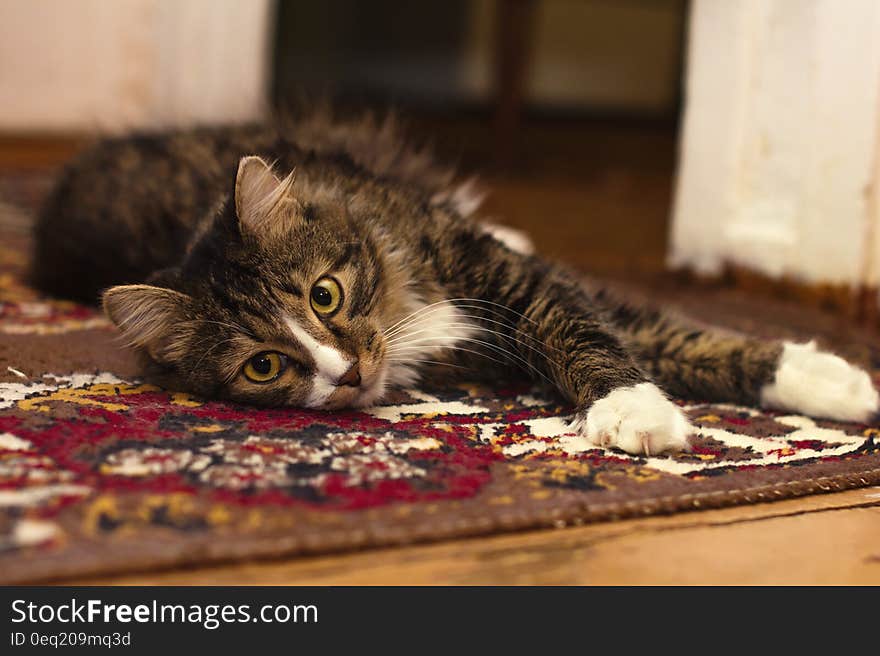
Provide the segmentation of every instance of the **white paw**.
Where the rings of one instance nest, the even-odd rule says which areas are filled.
[[[616,389],[590,407],[585,416],[579,415],[572,424],[572,428],[596,445],[620,448],[628,453],[653,455],[669,451],[682,451],[688,447],[687,437],[691,432],[691,427],[684,413],[662,393],[656,385],[647,382],[630,387]]]
[[[816,350],[815,341],[805,344],[785,343],[773,383],[763,386],[761,393],[762,406],[844,421],[867,422],[878,410],[880,397],[867,373],[836,355]]]

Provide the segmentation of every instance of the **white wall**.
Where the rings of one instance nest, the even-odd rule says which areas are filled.
[[[690,19],[684,121],[669,263],[712,274],[729,262],[776,277],[785,275],[807,282],[847,283],[854,286],[877,283],[878,242],[877,155],[880,138],[880,1],[861,0],[694,0]]]
[[[259,116],[265,103],[273,0],[0,0],[0,130],[123,130],[129,128],[248,120]]]

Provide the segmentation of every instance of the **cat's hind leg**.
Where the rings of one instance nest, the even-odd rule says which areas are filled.
[[[754,405],[843,421],[867,422],[879,411],[880,399],[868,373],[838,356],[817,349],[815,343],[799,344],[790,342],[764,341],[721,330],[694,326],[684,320],[668,317],[658,312],[623,306],[616,312],[615,323],[627,336],[638,361],[664,389],[675,395],[686,398]]]
[[[868,373],[836,355],[818,350],[814,341],[804,344],[784,343],[773,380],[761,389],[761,402],[763,406],[845,421],[868,422],[877,414],[880,399]]]

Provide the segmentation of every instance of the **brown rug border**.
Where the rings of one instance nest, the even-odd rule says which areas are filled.
[[[880,484],[880,466],[866,471],[772,483],[734,489],[672,495],[645,501],[623,501],[591,506],[580,510],[540,510],[525,514],[479,518],[463,517],[451,527],[447,524],[432,524],[432,529],[415,536],[411,532],[406,536],[386,532],[383,539],[361,530],[328,531],[318,540],[305,541],[299,536],[280,534],[225,541],[217,534],[200,536],[192,540],[180,539],[157,559],[155,553],[143,556],[132,554],[132,544],[123,550],[119,544],[103,545],[111,548],[93,554],[91,559],[71,559],[63,553],[41,560],[38,552],[19,558],[16,572],[4,572],[1,576],[3,585],[43,583],[63,583],[65,579],[164,572],[193,566],[206,568],[252,561],[267,561],[318,555],[331,555],[368,548],[373,549],[431,543],[460,538],[465,539],[523,531],[620,520],[779,501],[814,494],[824,494]],[[53,569],[52,573],[41,576],[38,570],[45,570],[48,564]],[[112,555],[124,551],[124,558],[115,563]],[[880,462],[880,453],[864,457]]]

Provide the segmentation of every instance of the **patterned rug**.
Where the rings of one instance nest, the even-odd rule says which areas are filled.
[[[111,327],[94,309],[41,297],[21,281],[27,257],[27,218],[15,205],[31,208],[45,188],[45,179],[7,178],[0,181],[0,212],[0,583],[30,582],[93,574],[395,544],[764,501],[880,483],[880,432],[876,426],[837,423],[726,405],[681,402],[697,428],[690,453],[666,457],[638,457],[593,446],[565,429],[572,409],[525,387],[488,388],[471,385],[401,392],[386,405],[361,412],[328,413],[290,409],[265,410],[208,401],[140,382],[132,356],[118,347]],[[867,350],[876,369],[877,349]]]

